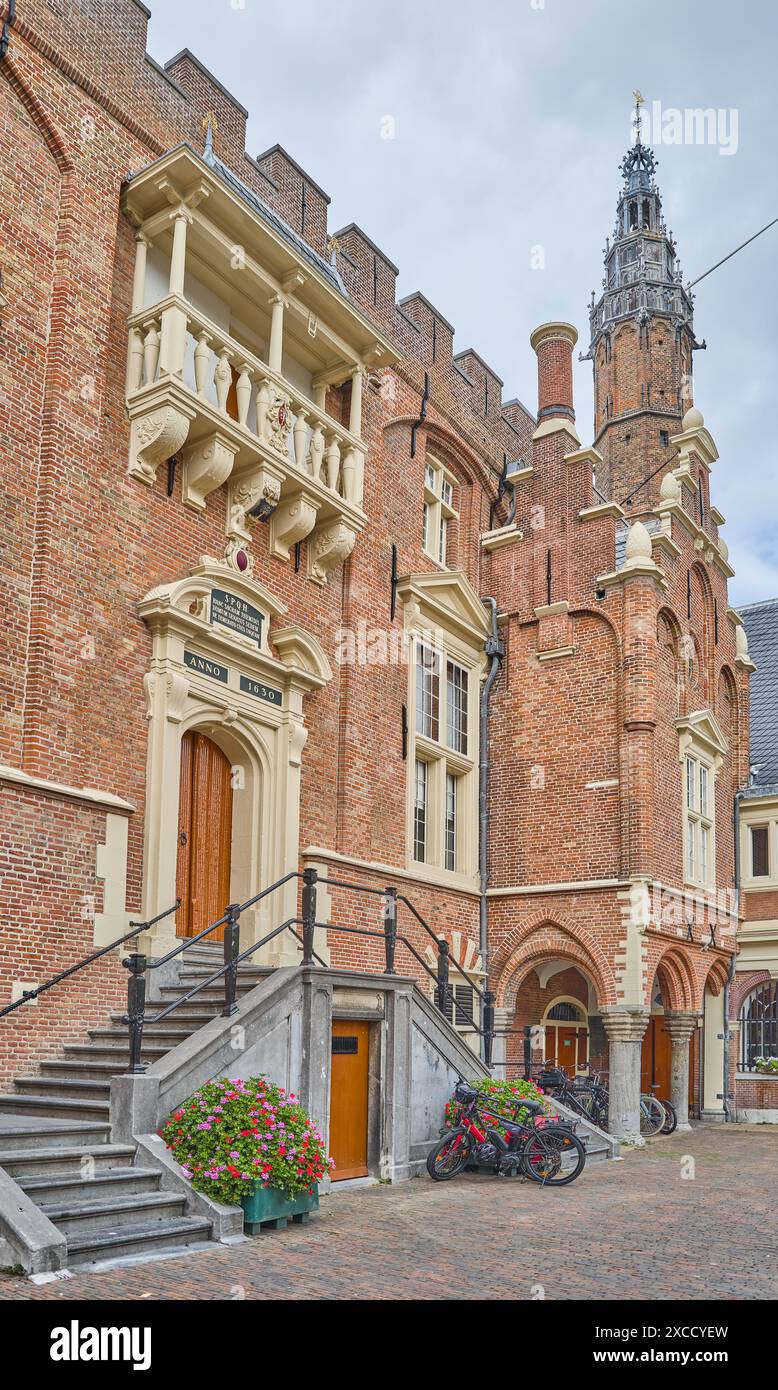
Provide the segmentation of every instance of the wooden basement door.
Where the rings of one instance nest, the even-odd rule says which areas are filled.
[[[365,1021],[332,1020],[332,1037],[330,1121],[330,1154],[336,1164],[330,1176],[336,1181],[368,1175],[367,1156],[368,1131],[369,1024]]]
[[[181,757],[176,895],[182,900],[177,917],[177,934],[182,937],[195,935],[221,916],[229,902],[232,828],[232,795],[231,766],[229,760],[213,741],[197,731],[187,731],[182,740]],[[221,940],[224,932],[222,927],[209,935],[207,942]]]

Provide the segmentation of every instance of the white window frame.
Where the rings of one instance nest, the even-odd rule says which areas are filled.
[[[687,884],[706,889],[715,888],[715,770],[712,762],[696,750],[687,750],[684,757],[684,879]]]
[[[424,478],[424,502],[422,532],[422,549],[426,555],[442,568],[446,569],[451,531],[451,521],[457,518],[458,514],[453,505],[454,491],[457,485],[454,475],[433,454],[426,455]]]
[[[747,800],[741,801],[741,857],[743,885],[753,890],[778,888],[778,798],[767,798],[754,802]],[[751,831],[757,828],[766,828],[768,833],[768,874],[755,876],[753,872],[753,856]]]
[[[681,832],[682,840],[683,882],[687,887],[706,892],[716,891],[716,777],[730,748],[720,726],[710,709],[702,709],[676,720],[679,738],[680,773],[682,816]]]
[[[436,630],[434,647],[428,634],[414,633],[411,645],[409,701],[410,705],[408,761],[410,772],[409,865],[415,868],[423,866],[449,878],[473,877],[477,870],[478,718],[480,652],[466,652],[444,632]],[[430,722],[422,720],[419,705],[418,661],[421,653],[428,666],[431,652],[437,665],[438,687],[437,737],[430,734]],[[450,663],[464,673],[467,704],[462,740],[457,748],[449,744],[449,688],[448,671]],[[415,814],[417,761],[423,761],[427,768],[427,836],[424,860],[416,858]],[[448,851],[447,836],[449,776],[455,779],[454,863],[452,868]]]

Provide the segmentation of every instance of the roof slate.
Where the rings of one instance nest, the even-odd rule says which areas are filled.
[[[749,653],[757,668],[750,679],[750,763],[760,765],[754,788],[778,783],[778,598],[744,606],[738,610],[748,637]]]

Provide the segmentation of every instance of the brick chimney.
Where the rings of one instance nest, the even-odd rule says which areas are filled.
[[[571,325],[563,322],[552,322],[541,325],[532,333],[530,343],[538,358],[538,421],[540,425],[549,418],[562,417],[574,421],[572,353],[578,338],[577,330]]]

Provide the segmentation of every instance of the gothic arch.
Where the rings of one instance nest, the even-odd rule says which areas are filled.
[[[697,989],[693,964],[686,951],[675,945],[668,945],[655,959],[654,974],[658,976],[666,1011],[693,1011],[695,1007]]]
[[[510,931],[495,951],[492,963],[492,979],[498,1005],[513,1007],[519,987],[530,970],[545,959],[562,958],[577,966],[591,982],[600,1004],[616,1002],[616,988],[612,967],[601,947],[593,937],[572,921],[551,918],[542,911]]]

